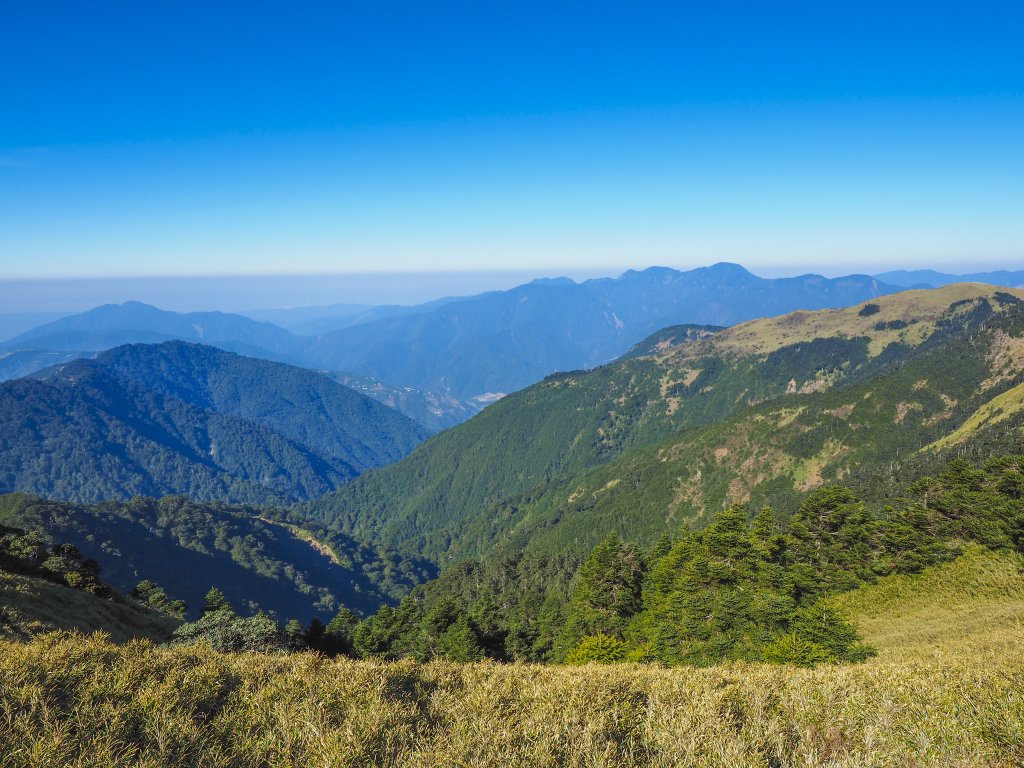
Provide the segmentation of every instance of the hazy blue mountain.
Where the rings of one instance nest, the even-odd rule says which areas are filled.
[[[661,327],[680,324],[726,325],[800,309],[815,309],[844,306],[898,290],[866,275],[829,279],[815,275],[776,279],[760,279],[739,265],[723,264],[684,272],[663,268],[629,271],[617,278],[601,278],[578,283],[566,278],[539,280],[508,290],[455,301],[406,317],[386,318],[319,335],[305,354],[307,362],[319,368],[342,370],[397,385],[449,394],[463,400],[491,393],[506,393],[526,386],[557,370],[589,368],[613,359]]]
[[[282,328],[269,323],[261,323],[239,315],[215,312],[177,313],[137,302],[100,306],[87,312],[58,319],[21,334],[0,345],[0,350],[10,351],[31,348],[58,351],[96,352],[131,343],[154,343],[169,340],[182,340],[211,345],[237,352],[273,359],[293,360],[295,352],[301,348],[302,341]]]
[[[286,309],[274,309],[250,311],[239,313],[253,319],[274,323],[296,334],[305,335],[316,335],[340,329],[384,319],[404,317],[429,311],[434,308],[460,299],[454,297],[446,297],[415,305],[382,305],[376,306],[343,304],[318,307],[301,307]]]
[[[260,322],[268,322],[294,332],[303,325],[323,320],[336,320],[343,323],[349,318],[355,317],[372,309],[374,305],[364,304],[335,304],[322,306],[307,306],[280,308],[270,308],[247,310],[236,313]]]
[[[176,341],[152,345],[126,345],[99,355],[94,364],[124,379],[212,412],[236,415],[267,427],[314,450],[319,455],[343,462],[358,472],[399,460],[430,434],[428,430],[402,414],[326,376],[299,367],[247,357],[202,345]]]
[[[21,313],[12,313],[0,314],[0,341],[6,340],[44,324],[54,321],[69,314],[65,312],[23,312]]]
[[[567,278],[537,280],[506,291],[494,291],[467,298],[447,298],[412,307],[376,307],[353,315],[351,306],[313,319],[296,309],[296,325],[314,333],[301,336],[272,324],[223,313],[173,313],[136,303],[106,306],[42,326],[0,345],[0,352],[30,348],[57,351],[98,351],[129,342],[154,342],[172,339],[198,342],[250,355],[373,379],[392,388],[407,388],[480,406],[556,371],[588,368],[613,360],[662,327],[685,324],[728,326],[743,321],[793,311],[845,306],[898,290],[871,277],[859,275],[830,279],[815,275],[763,280],[737,265],[719,264],[685,272],[660,267],[577,283]]]
[[[956,275],[930,270],[897,270],[875,275],[876,278],[888,284],[906,287],[939,287],[960,282],[975,282],[1008,287],[1019,287],[1024,286],[1024,270],[1012,271],[1005,270]]]
[[[382,465],[401,457],[427,435],[427,430],[406,417],[319,374],[301,368],[243,357],[207,347],[174,342],[153,346],[136,345],[112,350],[93,360],[76,360],[28,378],[0,384],[0,492],[22,491],[46,497],[85,501],[182,493],[192,498],[261,503],[309,498],[339,486],[367,468]]]

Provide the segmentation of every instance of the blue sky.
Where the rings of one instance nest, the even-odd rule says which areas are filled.
[[[730,259],[768,276],[812,270],[828,274],[928,266],[953,272],[1024,265],[1024,13],[1018,4],[854,3],[336,3],[101,3],[7,3],[0,19],[0,278],[155,275],[467,271],[606,273],[654,264],[689,267]]]

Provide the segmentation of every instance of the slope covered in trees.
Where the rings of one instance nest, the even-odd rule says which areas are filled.
[[[117,376],[210,412],[235,415],[268,428],[330,460],[343,462],[357,473],[401,459],[429,434],[416,422],[366,396],[323,375],[302,368],[229,353],[209,346],[172,341],[156,345],[127,345],[99,355],[93,364]]]
[[[889,618],[897,614],[893,598],[880,588],[865,595],[844,596],[857,587],[883,579],[892,594],[894,575],[905,574],[904,590],[896,592],[895,601],[909,604],[905,590],[918,583],[908,577],[957,558],[967,548],[973,562],[981,562],[976,545],[990,552],[1024,553],[1024,456],[994,458],[981,467],[954,460],[937,476],[918,479],[901,498],[885,505],[868,505],[847,488],[829,485],[808,493],[796,509],[751,511],[739,505],[716,513],[708,526],[662,539],[645,551],[611,533],[576,567],[572,558],[537,555],[493,556],[459,565],[417,589],[395,609],[386,608],[354,629],[354,648],[365,655],[443,657],[465,661],[485,657],[524,661],[655,661],[666,664],[704,665],[739,659],[802,664],[862,660],[873,653],[844,614],[852,612],[865,624],[870,609]],[[994,580],[1004,602],[990,616],[1006,611],[1024,619],[1024,593],[1009,573]],[[963,610],[983,595],[972,592]],[[917,599],[919,610],[933,610]],[[1007,578],[1017,586],[1006,590]]]
[[[87,557],[102,564],[104,581],[125,595],[145,579],[163,587],[172,597],[185,600],[195,617],[210,586],[217,586],[244,616],[262,609],[283,618],[330,620],[342,606],[367,614],[392,601],[435,572],[429,564],[381,550],[337,534],[320,543],[307,533],[270,520],[271,510],[249,507],[230,507],[216,503],[196,503],[179,496],[87,505],[48,501],[22,494],[0,496],[0,524],[43,533],[51,540],[71,544]]]
[[[66,541],[53,542],[39,530],[27,530],[0,523],[0,638],[26,639],[36,634],[59,630],[102,631],[119,643],[139,637],[161,641],[166,640],[180,623],[182,604],[163,599],[157,610],[155,602],[147,605],[120,595],[101,579],[101,567],[93,558],[86,558],[78,548]]]
[[[313,497],[342,484],[369,466],[378,466],[401,457],[426,434],[426,430],[403,416],[323,376],[304,369],[240,356],[205,347],[174,342],[152,346],[129,346],[105,353],[95,360],[79,360],[58,367],[36,378],[0,383],[0,490],[29,492],[53,498],[89,501],[183,492],[193,498],[261,503]]]
[[[586,551],[611,530],[647,546],[711,512],[738,503],[792,505],[799,495],[828,481],[842,480],[876,494],[896,488],[908,466],[923,471],[946,455],[987,449],[1006,452],[1020,439],[1021,412],[981,423],[967,441],[942,450],[927,449],[991,402],[1024,381],[1024,294],[975,285],[959,285],[931,291],[911,291],[847,309],[795,314],[743,324],[700,339],[588,372],[557,375],[500,401],[470,421],[433,438],[400,463],[367,474],[338,491],[304,506],[298,516],[313,516],[343,530],[437,558],[482,554],[499,545],[539,552]]]

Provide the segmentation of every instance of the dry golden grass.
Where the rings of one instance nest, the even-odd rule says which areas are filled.
[[[326,660],[313,656],[220,655],[205,649],[163,649],[140,640],[117,647],[102,637],[57,634],[26,644],[0,643],[0,766],[11,766],[647,766],[1020,766],[1024,760],[1024,666],[1018,657],[987,658],[981,665],[968,656],[925,662],[872,661],[866,664],[805,670],[748,664],[706,669],[663,669],[628,665],[584,668]]]
[[[670,669],[633,665],[577,667],[327,660],[314,655],[224,655],[205,647],[161,648],[143,640],[117,646],[104,636],[54,633],[26,643],[0,641],[0,767],[67,766],[689,766],[830,767],[1024,766],[1024,659],[1020,652],[1024,578],[1022,558],[971,549],[963,559],[914,578],[891,578],[839,600],[882,653],[866,664],[800,669],[759,664],[733,664],[707,669]]]

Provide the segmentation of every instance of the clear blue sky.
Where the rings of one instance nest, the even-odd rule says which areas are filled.
[[[1024,12],[1020,3],[388,3],[52,3],[6,2],[0,16],[0,278],[134,275],[486,270],[597,272],[657,264],[686,267],[730,259],[765,275],[811,270],[828,273],[925,266],[956,271],[1024,265]]]

